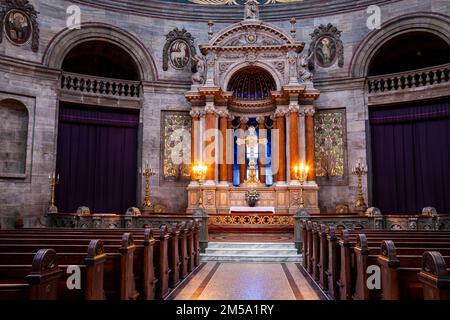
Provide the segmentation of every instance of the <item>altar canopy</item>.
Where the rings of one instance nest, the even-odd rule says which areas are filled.
[[[313,87],[312,76],[304,62],[308,59],[303,51],[305,44],[296,40],[296,28],[286,31],[260,20],[257,1],[248,1],[244,11],[244,20],[225,28],[216,34],[209,30],[209,42],[199,46],[201,52],[195,58],[196,66],[191,89],[185,95],[191,106],[192,126],[191,154],[192,163],[206,165],[208,169],[204,182],[193,179],[188,188],[188,212],[193,212],[199,205],[199,198],[208,213],[229,213],[230,207],[246,206],[245,193],[251,188],[261,194],[257,206],[272,207],[276,213],[294,213],[300,208],[303,197],[305,206],[312,213],[318,213],[318,187],[315,181],[314,160],[314,137],[313,118],[315,111],[314,102],[321,93]],[[302,188],[292,170],[301,162],[306,163],[311,169]]]

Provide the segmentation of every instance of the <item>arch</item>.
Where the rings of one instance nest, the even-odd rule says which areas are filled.
[[[3,125],[0,128],[0,174],[25,174],[26,170],[26,166],[28,141],[29,113],[27,108],[21,101],[13,99],[5,99],[0,101],[0,117],[3,121]]]
[[[406,33],[418,31],[431,33],[443,39],[446,43],[450,45],[450,31],[449,17],[441,14],[431,13],[420,13],[416,14],[406,15],[392,19],[382,25],[380,30],[375,30],[369,33],[359,45],[354,54],[350,63],[350,75],[356,78],[366,77],[369,65],[369,63],[383,45],[392,39],[399,35]]]
[[[140,80],[147,81],[157,80],[158,79],[156,66],[153,59],[141,41],[133,35],[121,29],[111,25],[96,23],[83,23],[80,29],[72,30],[67,28],[63,30],[52,39],[44,54],[43,60],[43,64],[56,69],[61,69],[62,64],[67,53],[80,43],[97,40],[109,42],[119,47],[125,51],[131,56],[139,70]]]
[[[259,61],[254,63],[246,62],[241,62],[236,64],[230,68],[229,68],[227,72],[223,78],[222,89],[226,91],[229,85],[230,81],[235,74],[240,71],[250,67],[255,67],[260,68],[269,73],[275,82],[277,91],[281,90],[283,76],[271,65],[262,61]]]

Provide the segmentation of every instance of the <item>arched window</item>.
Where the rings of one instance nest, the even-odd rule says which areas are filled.
[[[0,174],[8,175],[15,174],[25,174],[26,166],[27,141],[28,137],[28,122],[29,117],[27,108],[20,101],[9,99],[0,101],[0,119],[3,119],[0,123]]]

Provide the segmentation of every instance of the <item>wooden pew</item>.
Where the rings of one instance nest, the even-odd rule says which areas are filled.
[[[136,289],[133,268],[135,244],[131,233],[126,233],[122,235],[122,239],[118,238],[113,239],[103,238],[104,248],[107,254],[107,258],[104,265],[104,288],[107,299],[119,299],[123,300],[136,299],[139,295]],[[10,238],[5,238],[5,234],[0,233],[0,244],[4,250],[11,250],[8,252],[32,252],[44,247],[51,248],[58,252],[72,252],[85,253],[90,240],[95,235],[80,236],[79,238],[69,239],[59,235],[53,238],[47,238],[51,235],[35,233],[34,237],[31,235],[24,237],[7,235]]]
[[[382,288],[382,299],[387,300],[412,299],[423,299],[423,289],[418,277],[418,275],[422,269],[422,261],[423,255],[398,255],[396,251],[396,246],[393,241],[387,240],[382,243],[381,255],[378,258],[379,265],[381,266]],[[441,256],[446,265],[450,263],[450,256]]]
[[[422,284],[423,290],[423,295],[425,300],[450,300],[450,282],[448,265],[440,252],[434,251],[428,251],[423,254],[422,263],[422,269],[418,276],[419,280]]]
[[[53,249],[40,249],[31,258],[27,264],[17,264],[13,256],[7,261],[3,261],[0,267],[0,300],[57,300],[57,295],[58,281],[62,274],[62,270],[58,267],[56,253]]]
[[[390,244],[394,242],[383,241],[380,243],[377,241],[369,243],[365,234],[360,234],[358,237],[357,243],[354,249],[356,261],[355,260],[356,267],[355,268],[356,276],[355,291],[353,299],[358,300],[378,299],[382,298],[380,290],[369,290],[366,285],[367,275],[366,271],[369,265],[379,265],[379,259],[380,255],[388,255],[388,250],[385,246],[386,243]],[[390,250],[395,250],[397,255],[406,256],[416,256],[417,260],[421,260],[421,257],[426,250],[439,250],[446,255],[450,255],[450,242],[443,245],[439,242],[437,243],[432,241],[426,242],[416,242],[416,240],[412,238],[407,242],[402,242],[398,241],[398,247],[389,249]]]
[[[343,296],[347,299],[351,299],[350,290],[347,294],[342,288],[351,288],[355,281],[349,283],[344,281],[352,280],[351,276],[340,280],[341,276],[341,266],[343,263],[346,274],[350,273],[354,265],[353,248],[356,242],[357,233],[362,231],[349,231],[347,230],[336,233],[333,227],[328,227],[326,233],[316,225],[303,222],[302,225],[304,245],[303,246],[303,265],[308,272],[312,274],[315,279],[319,278],[320,285],[324,290],[328,290],[328,295],[334,299],[338,298],[337,291],[343,291]],[[422,238],[426,241],[430,238],[450,238],[450,232],[422,231],[393,231],[363,230],[372,236],[378,237],[380,241],[386,239],[386,236],[393,234],[400,237],[404,237]],[[348,242],[349,247],[347,250],[342,240],[339,244],[343,234],[347,233],[352,243]],[[341,252],[345,253],[343,261],[341,261]],[[315,228],[318,236],[314,239]],[[313,254],[319,255],[319,258],[315,258]],[[316,264],[319,270],[314,271]],[[314,272],[318,273],[318,276],[314,276]],[[332,234],[330,237],[330,230],[332,230]],[[328,281],[323,280],[328,277]],[[316,245],[319,241],[319,246]]]
[[[338,283],[340,295],[340,299],[345,300],[352,299],[356,284],[356,268],[357,258],[354,249],[357,243],[358,235],[354,233],[350,236],[347,230],[343,230],[341,239],[339,240],[340,252],[340,271]],[[396,231],[392,231],[389,235],[384,233],[379,234],[375,233],[371,235],[367,234],[365,235],[371,240],[370,246],[379,246],[384,239],[388,238],[395,239],[395,240],[399,246],[409,246],[414,241],[415,245],[419,245],[424,248],[433,247],[445,248],[450,246],[450,242],[441,241],[435,242],[436,238],[430,237],[432,236],[423,237],[419,234],[409,237],[408,235],[400,234],[396,234]]]
[[[105,298],[103,289],[104,263],[106,259],[106,255],[104,251],[102,240],[91,240],[87,248],[85,253],[67,252],[56,252],[59,267],[66,275],[68,266],[79,266],[81,273],[81,286],[80,290],[69,290],[67,286],[67,277],[60,277],[58,283],[58,299],[71,300],[102,300]],[[29,263],[34,256],[34,252],[3,252],[3,249],[9,244],[2,244],[0,247],[0,265],[9,263],[11,261],[21,265]]]

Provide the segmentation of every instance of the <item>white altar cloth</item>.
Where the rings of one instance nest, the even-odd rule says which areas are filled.
[[[238,207],[230,207],[229,212],[229,213],[236,212],[267,212],[275,214],[275,207],[244,207],[240,206]]]

